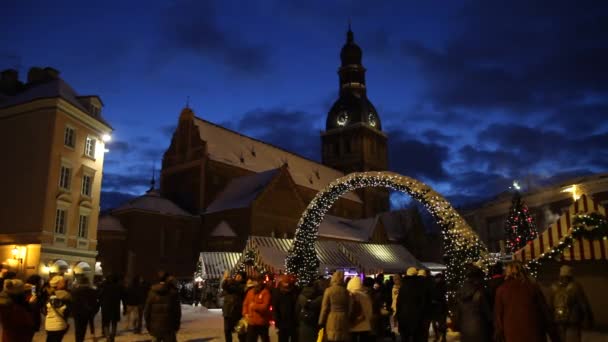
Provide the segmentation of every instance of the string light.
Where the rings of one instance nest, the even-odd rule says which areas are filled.
[[[298,281],[305,284],[311,282],[317,275],[319,263],[314,246],[318,233],[318,228],[327,212],[338,198],[346,193],[360,188],[377,187],[388,188],[409,194],[413,198],[422,203],[439,225],[442,231],[444,245],[446,266],[446,278],[448,282],[448,296],[452,298],[464,279],[464,267],[468,264],[475,264],[485,270],[494,261],[490,256],[486,247],[482,244],[477,235],[468,225],[447,200],[424,183],[409,177],[390,172],[364,172],[362,173],[353,173],[335,180],[325,189],[319,192],[310,203],[300,219],[296,229],[294,242],[286,261],[286,269],[288,273],[297,275]]]

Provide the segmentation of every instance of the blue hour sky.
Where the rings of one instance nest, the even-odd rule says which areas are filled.
[[[349,18],[367,70],[368,96],[377,108],[390,143],[390,169],[423,180],[459,204],[474,202],[505,190],[514,178],[536,186],[578,175],[608,171],[608,2],[604,1],[290,1],[271,0],[257,1],[42,1],[22,0],[0,2],[0,69],[17,68],[23,80],[30,66],[51,66],[61,71],[61,76],[81,94],[99,94],[105,104],[103,115],[116,128],[104,169],[103,206],[111,206],[124,195],[138,195],[147,189],[154,162],[158,167],[186,98],[198,116],[315,159],[320,159],[320,130],[324,129],[325,117],[337,95],[339,56]],[[394,202],[397,206],[403,199],[395,195]]]

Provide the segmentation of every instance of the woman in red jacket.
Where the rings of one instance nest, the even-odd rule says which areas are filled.
[[[266,288],[261,280],[257,278],[253,289],[247,292],[243,305],[242,313],[248,324],[247,329],[247,342],[257,342],[258,335],[262,340],[264,342],[269,342],[269,324],[271,315],[270,310],[271,296],[270,291]]]

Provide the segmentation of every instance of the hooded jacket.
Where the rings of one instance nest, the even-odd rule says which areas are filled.
[[[264,287],[261,291],[256,293],[256,289],[249,290],[246,295],[243,305],[242,311],[243,317],[247,317],[248,324],[255,326],[264,326],[269,325],[271,315],[270,311],[271,295],[268,289]]]
[[[362,314],[363,318],[357,322],[351,324],[350,329],[351,332],[357,332],[372,331],[372,319],[373,313],[372,302],[370,297],[365,290],[359,277],[354,277],[349,281],[347,285],[347,289],[350,295],[350,299],[351,303],[357,301],[361,304]]]
[[[178,331],[180,327],[181,317],[181,308],[177,291],[173,286],[162,281],[161,283],[154,285],[151,289],[147,299],[144,311],[144,316],[147,328],[152,336],[161,336],[174,333]]]
[[[319,324],[325,326],[325,332],[328,341],[345,341],[349,340],[349,324],[348,320],[349,306],[349,295],[347,290],[344,286],[344,274],[340,271],[336,271],[332,276],[329,288],[326,289],[323,298],[319,320]]]

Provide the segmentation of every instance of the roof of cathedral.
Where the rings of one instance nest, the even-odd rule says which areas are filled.
[[[157,190],[151,189],[144,194],[131,200],[112,210],[112,212],[117,212],[127,210],[140,210],[152,212],[169,215],[194,217],[193,216],[168,199],[161,197]]]
[[[396,210],[382,213],[378,215],[379,219],[383,224],[387,236],[390,241],[398,241],[404,239],[406,235],[409,223],[411,221],[410,217],[410,213],[406,210]]]
[[[377,224],[378,216],[370,218],[353,220],[326,214],[324,219],[319,226],[318,231],[318,235],[321,237],[341,239],[348,240],[365,242],[369,241]]]
[[[217,226],[213,228],[212,233],[211,231],[210,236],[219,237],[237,237],[237,235],[230,225],[225,221],[223,219]]]
[[[124,232],[125,230],[118,218],[115,217],[111,215],[107,214],[107,215],[100,216],[98,223],[98,230],[103,231],[109,231]]]
[[[210,159],[259,173],[265,171],[278,168],[286,164],[292,178],[297,185],[319,191],[328,186],[330,182],[345,175],[339,171],[294,153],[239,133],[197,117],[196,116],[194,122],[198,126],[201,139],[206,141],[208,154]],[[341,197],[361,203],[361,199],[354,193],[350,192]]]
[[[206,208],[205,213],[210,213],[233,209],[244,208],[249,206],[266,187],[278,172],[280,169],[273,169],[262,172],[236,178],[231,180],[229,184],[222,190],[214,201]]]

